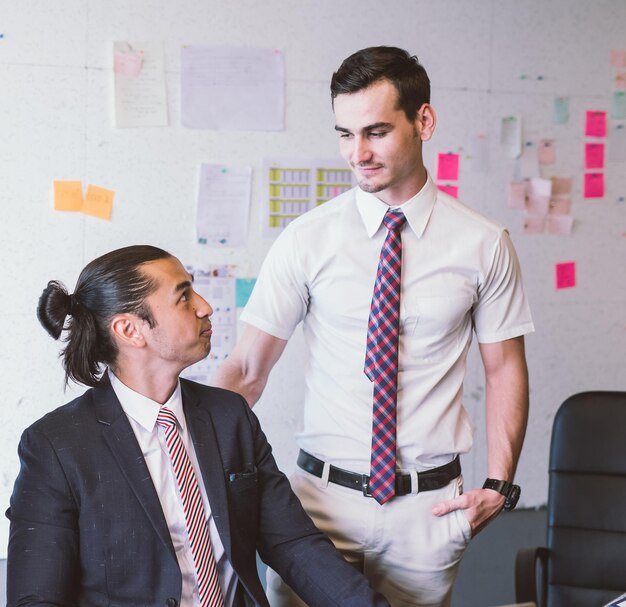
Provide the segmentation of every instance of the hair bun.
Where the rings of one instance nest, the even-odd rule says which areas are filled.
[[[44,328],[55,340],[59,338],[64,328],[67,315],[73,313],[73,298],[68,292],[65,286],[61,282],[53,280],[49,282],[40,297],[37,307],[37,317],[40,323]]]

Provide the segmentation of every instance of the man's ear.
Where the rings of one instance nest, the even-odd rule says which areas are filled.
[[[117,314],[111,319],[110,328],[113,338],[119,346],[125,345],[133,347],[141,347],[146,343],[142,331],[145,322],[134,314]]]
[[[426,141],[430,140],[434,132],[436,125],[436,114],[431,105],[425,103],[419,108],[416,118],[415,127],[422,141]]]

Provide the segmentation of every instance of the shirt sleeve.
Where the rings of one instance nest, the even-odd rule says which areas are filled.
[[[483,281],[478,287],[478,299],[473,310],[474,326],[478,341],[482,343],[492,343],[520,336],[535,331],[523,283],[519,261],[507,230],[502,230],[493,250],[490,264]]]
[[[241,320],[269,334],[282,339],[288,340],[298,324],[304,317],[308,308],[309,296],[308,284],[299,255],[296,231],[291,223],[277,238],[264,261],[252,294],[241,316]]]

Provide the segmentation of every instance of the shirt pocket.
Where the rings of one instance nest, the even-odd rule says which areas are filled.
[[[460,341],[467,331],[471,322],[470,311],[474,300],[470,294],[447,296],[419,296],[412,299],[406,311],[406,315],[403,325],[405,347],[410,357],[424,362],[436,362],[440,361],[457,349]]]

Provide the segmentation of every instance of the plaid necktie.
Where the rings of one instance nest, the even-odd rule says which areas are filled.
[[[372,442],[370,481],[370,494],[382,505],[395,495],[396,442],[396,412],[401,276],[401,260],[402,252],[401,231],[406,221],[404,214],[400,211],[388,211],[383,220],[388,232],[381,250],[368,324],[367,342],[364,372],[373,383],[373,409]]]
[[[178,431],[176,417],[172,411],[166,407],[161,407],[156,422],[165,429],[165,437],[172,465],[181,495],[190,545],[196,571],[201,607],[224,607],[224,601],[219,583],[216,566],[209,535],[209,529],[198,483],[188,455]]]

